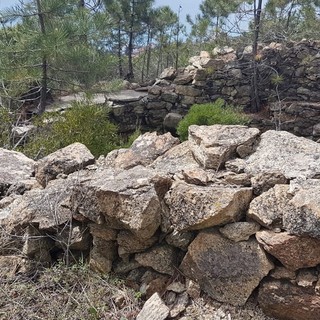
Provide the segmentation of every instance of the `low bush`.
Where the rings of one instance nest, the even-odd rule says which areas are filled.
[[[45,156],[48,154],[75,142],[80,142],[87,146],[94,156],[104,155],[116,148],[120,146],[121,142],[118,133],[116,125],[110,122],[108,115],[108,109],[104,106],[100,106],[79,102],[75,102],[72,107],[63,113],[46,113],[34,121],[38,129],[28,139],[25,145],[20,147],[19,151],[34,159]]]
[[[180,121],[178,125],[177,132],[181,140],[183,141],[187,140],[188,136],[188,129],[190,125],[207,125],[222,124],[229,125],[242,124],[246,124],[249,122],[249,118],[242,112],[237,108],[231,105],[227,105],[223,99],[217,99],[214,103],[198,104],[193,105],[190,109],[187,115]]]

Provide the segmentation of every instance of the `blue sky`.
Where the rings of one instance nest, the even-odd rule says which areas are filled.
[[[155,4],[156,6],[169,5],[172,9],[173,11],[178,12],[179,6],[180,4],[182,8],[180,13],[181,15],[181,20],[184,21],[186,15],[189,14],[192,16],[198,13],[200,2],[201,4],[202,0],[155,0]],[[11,6],[19,2],[17,1],[19,0],[0,0],[0,9],[2,9],[6,7]]]

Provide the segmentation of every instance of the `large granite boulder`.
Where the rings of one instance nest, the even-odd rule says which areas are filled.
[[[292,179],[298,177],[304,177],[308,178],[317,177],[320,175],[320,145],[314,141],[299,137],[284,131],[277,131],[269,130],[261,135],[261,140],[255,152],[247,158],[245,172],[254,175],[266,172],[273,172],[280,173],[288,179]]]
[[[14,185],[18,185],[22,183],[24,185],[28,184],[32,178],[34,170],[35,161],[27,157],[23,154],[19,152],[6,150],[7,149],[0,148],[0,198],[5,195],[9,188]]]
[[[217,170],[222,167],[226,161],[237,156],[244,157],[253,152],[253,148],[259,134],[259,130],[255,128],[249,128],[245,126],[233,125],[223,125],[203,126],[191,125],[189,128],[189,138],[190,148],[196,160],[206,169],[213,169]]]
[[[67,175],[75,171],[80,170],[84,168],[88,165],[94,163],[95,159],[94,157],[86,146],[80,143],[74,143],[64,148],[60,149],[37,161],[35,165],[35,175],[37,180],[42,186],[46,186],[50,180],[54,179],[60,174],[65,174]]]
[[[260,286],[258,299],[259,305],[266,315],[273,317],[280,320],[314,320],[320,318],[320,296],[315,293],[315,289],[313,286],[307,287],[298,286],[288,281],[274,280],[269,280]]]
[[[161,219],[161,210],[160,201],[154,186],[157,181],[157,174],[151,170],[141,166],[137,166],[128,170],[117,172],[111,169],[102,169],[90,175],[79,184],[75,196],[75,204],[79,213],[90,220],[99,224],[106,222],[110,228],[129,230],[134,233],[137,237],[145,239],[152,237],[152,236],[160,225]]]
[[[177,231],[196,230],[224,224],[231,222],[238,221],[247,209],[252,198],[252,188],[241,188],[215,185],[205,186],[200,186],[188,184],[184,182],[178,181],[172,185],[170,191],[166,194],[164,199],[167,206],[166,218],[170,221],[170,225]]]
[[[201,231],[189,247],[188,252],[182,262],[180,268],[185,276],[198,282],[203,290],[216,300],[234,305],[244,305],[254,289],[258,286],[260,282],[269,272],[273,268],[273,264],[268,259],[264,250],[260,247],[255,239],[250,239],[249,241],[235,242],[225,238],[217,230],[208,230],[206,231]]]

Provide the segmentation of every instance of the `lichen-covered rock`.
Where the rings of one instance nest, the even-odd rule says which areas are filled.
[[[274,280],[268,281],[263,283],[259,290],[258,301],[260,306],[266,315],[273,317],[280,320],[314,320],[320,318],[320,296],[315,293],[314,287],[303,287],[295,285],[288,281]]]
[[[237,156],[237,148],[244,145],[251,149],[253,153],[253,146],[259,134],[259,130],[255,128],[249,128],[245,126],[233,125],[223,125],[203,126],[191,125],[189,128],[189,138],[190,148],[197,161],[206,169],[214,169],[216,170],[223,166],[226,161]]]
[[[184,258],[180,267],[185,276],[198,282],[203,290],[216,300],[229,303],[233,305],[244,305],[254,289],[258,286],[260,282],[269,272],[273,268],[273,264],[269,261],[265,253],[254,238],[247,241],[235,242],[225,238],[215,230],[207,230],[199,233],[199,234],[189,247],[187,255]]]
[[[61,173],[65,174],[69,174],[75,171],[80,170],[84,168],[88,165],[94,163],[95,159],[89,150],[85,145],[76,142],[64,148],[60,149],[37,161],[35,165],[35,175],[37,180],[42,186],[46,186],[50,180],[54,179]]]
[[[302,268],[307,268],[315,266],[320,263],[320,240],[309,237],[302,237],[294,235],[291,235],[287,232],[276,233],[269,230],[263,230],[256,233],[256,240],[262,245],[265,250],[275,257],[287,268],[291,270],[296,270]]]
[[[78,186],[75,196],[75,205],[77,209],[82,215],[95,222],[100,224],[104,221],[108,224],[110,228],[131,230],[138,238],[147,239],[151,237],[160,225],[161,219],[161,204],[154,186],[157,173],[140,165],[125,171],[115,172],[111,169],[107,169],[99,170],[91,175]]]
[[[182,171],[195,170],[199,169],[199,165],[193,156],[189,146],[189,141],[184,141],[186,142],[181,143],[167,151],[166,153],[156,159],[149,167],[154,170],[163,174],[171,176],[178,173],[182,173]]]
[[[261,135],[261,140],[256,150],[252,155],[248,157],[245,171],[253,175],[255,175],[266,172],[276,172],[280,173],[288,179],[292,179],[298,177],[312,178],[320,174],[320,163],[319,159],[320,155],[320,145],[313,141],[304,138],[298,137],[288,132],[282,131],[277,131],[269,130]]]
[[[238,221],[241,217],[248,206],[252,197],[252,192],[251,188],[241,188],[215,185],[207,186],[197,186],[178,181],[174,183],[169,192],[166,194],[164,199],[167,206],[166,218],[170,221],[171,226],[177,231],[196,230],[224,224],[231,222]]]
[[[248,217],[255,220],[261,225],[267,228],[283,228],[283,216],[288,209],[288,204],[292,196],[289,191],[290,191],[289,185],[275,185],[275,186],[252,200],[247,214]]]
[[[35,161],[27,157],[23,154],[19,152],[6,150],[7,149],[0,148],[0,198],[5,195],[10,186],[15,185],[22,183],[25,183],[30,180],[33,174]]]

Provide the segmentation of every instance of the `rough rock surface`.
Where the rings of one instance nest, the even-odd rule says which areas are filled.
[[[244,305],[254,289],[258,286],[261,279],[267,275],[269,271],[273,268],[273,264],[269,261],[265,253],[260,247],[254,238],[244,242],[236,242],[226,239],[215,230],[201,231],[189,247],[188,252],[183,261],[180,267],[184,275],[198,282],[203,290],[216,300],[223,302],[227,302],[233,305]]]
[[[176,182],[165,196],[165,202],[168,207],[168,213],[166,214],[173,228],[178,231],[202,229],[235,221],[238,221],[248,206],[252,197],[252,192],[251,188],[236,188],[221,186],[206,186],[206,187],[187,184],[183,182]]]
[[[250,128],[243,126],[230,125],[230,126],[217,125],[209,126],[199,126],[193,125],[189,127],[189,137],[190,147],[195,158],[205,169],[214,169],[216,170],[223,166],[226,161],[237,155],[237,148],[245,146],[249,148],[253,153],[253,146],[257,137],[259,134],[259,130],[254,128]]]
[[[251,201],[247,216],[252,219],[256,221],[261,225],[268,228],[283,228],[283,214],[287,211],[289,202],[292,197],[293,196],[289,193],[290,189],[289,185],[276,185],[275,187],[263,193],[259,196],[255,198]]]
[[[35,162],[31,159],[30,159],[20,152],[12,151],[0,148],[0,199],[6,192],[10,186],[18,184],[30,180],[33,174]]]
[[[160,225],[161,219],[161,211],[160,202],[153,184],[152,180],[156,174],[141,166],[137,166],[128,170],[117,173],[110,169],[99,170],[81,183],[81,187],[78,188],[76,197],[79,212],[89,219],[96,222],[101,223],[105,220],[111,228],[120,229],[129,229],[138,237],[146,239],[152,236]]]
[[[320,163],[319,159],[320,155],[320,145],[315,142],[294,135],[284,131],[277,131],[269,130],[261,135],[261,140],[255,152],[247,158],[245,171],[250,174],[254,175],[266,172],[276,172],[280,173],[288,179],[292,179],[298,177],[312,178],[320,175]]]
[[[320,318],[320,296],[316,295],[313,287],[307,287],[307,288],[295,285],[287,281],[274,280],[263,283],[259,291],[258,301],[260,306],[266,314],[280,320],[314,320]]]
[[[151,164],[154,160],[179,143],[179,139],[175,138],[169,133],[163,135],[159,135],[155,132],[150,133],[146,133],[142,135],[135,140],[130,148],[118,153],[113,162],[107,164],[116,168],[121,169],[128,169],[133,167],[137,165],[141,165],[145,166]]]
[[[164,320],[168,317],[169,313],[169,309],[164,303],[160,297],[158,293],[156,293],[150,297],[144,305],[141,311],[138,315],[136,319],[137,320]]]
[[[256,233],[256,238],[258,242],[262,245],[265,250],[275,257],[287,268],[291,270],[296,270],[302,268],[307,268],[317,266],[320,262],[320,240],[315,238],[307,237],[300,237],[295,235],[291,235],[286,232],[276,233],[272,231],[268,230],[264,230]]]
[[[60,149],[49,155],[37,161],[35,165],[35,175],[37,180],[42,186],[46,186],[50,180],[52,180],[56,178],[58,174],[69,174],[77,170],[81,170],[88,165],[94,163],[95,159],[94,157],[86,146],[80,143],[74,143],[64,148]]]
[[[177,262],[177,257],[175,249],[170,246],[166,245],[161,245],[152,248],[146,252],[135,254],[135,260],[139,262],[141,265],[146,266],[152,267],[156,271],[166,274],[173,275],[176,269]]]
[[[225,236],[225,237],[236,242],[248,240],[250,236],[256,233],[260,229],[260,225],[258,223],[252,222],[236,222],[234,223],[228,224],[218,230]]]

